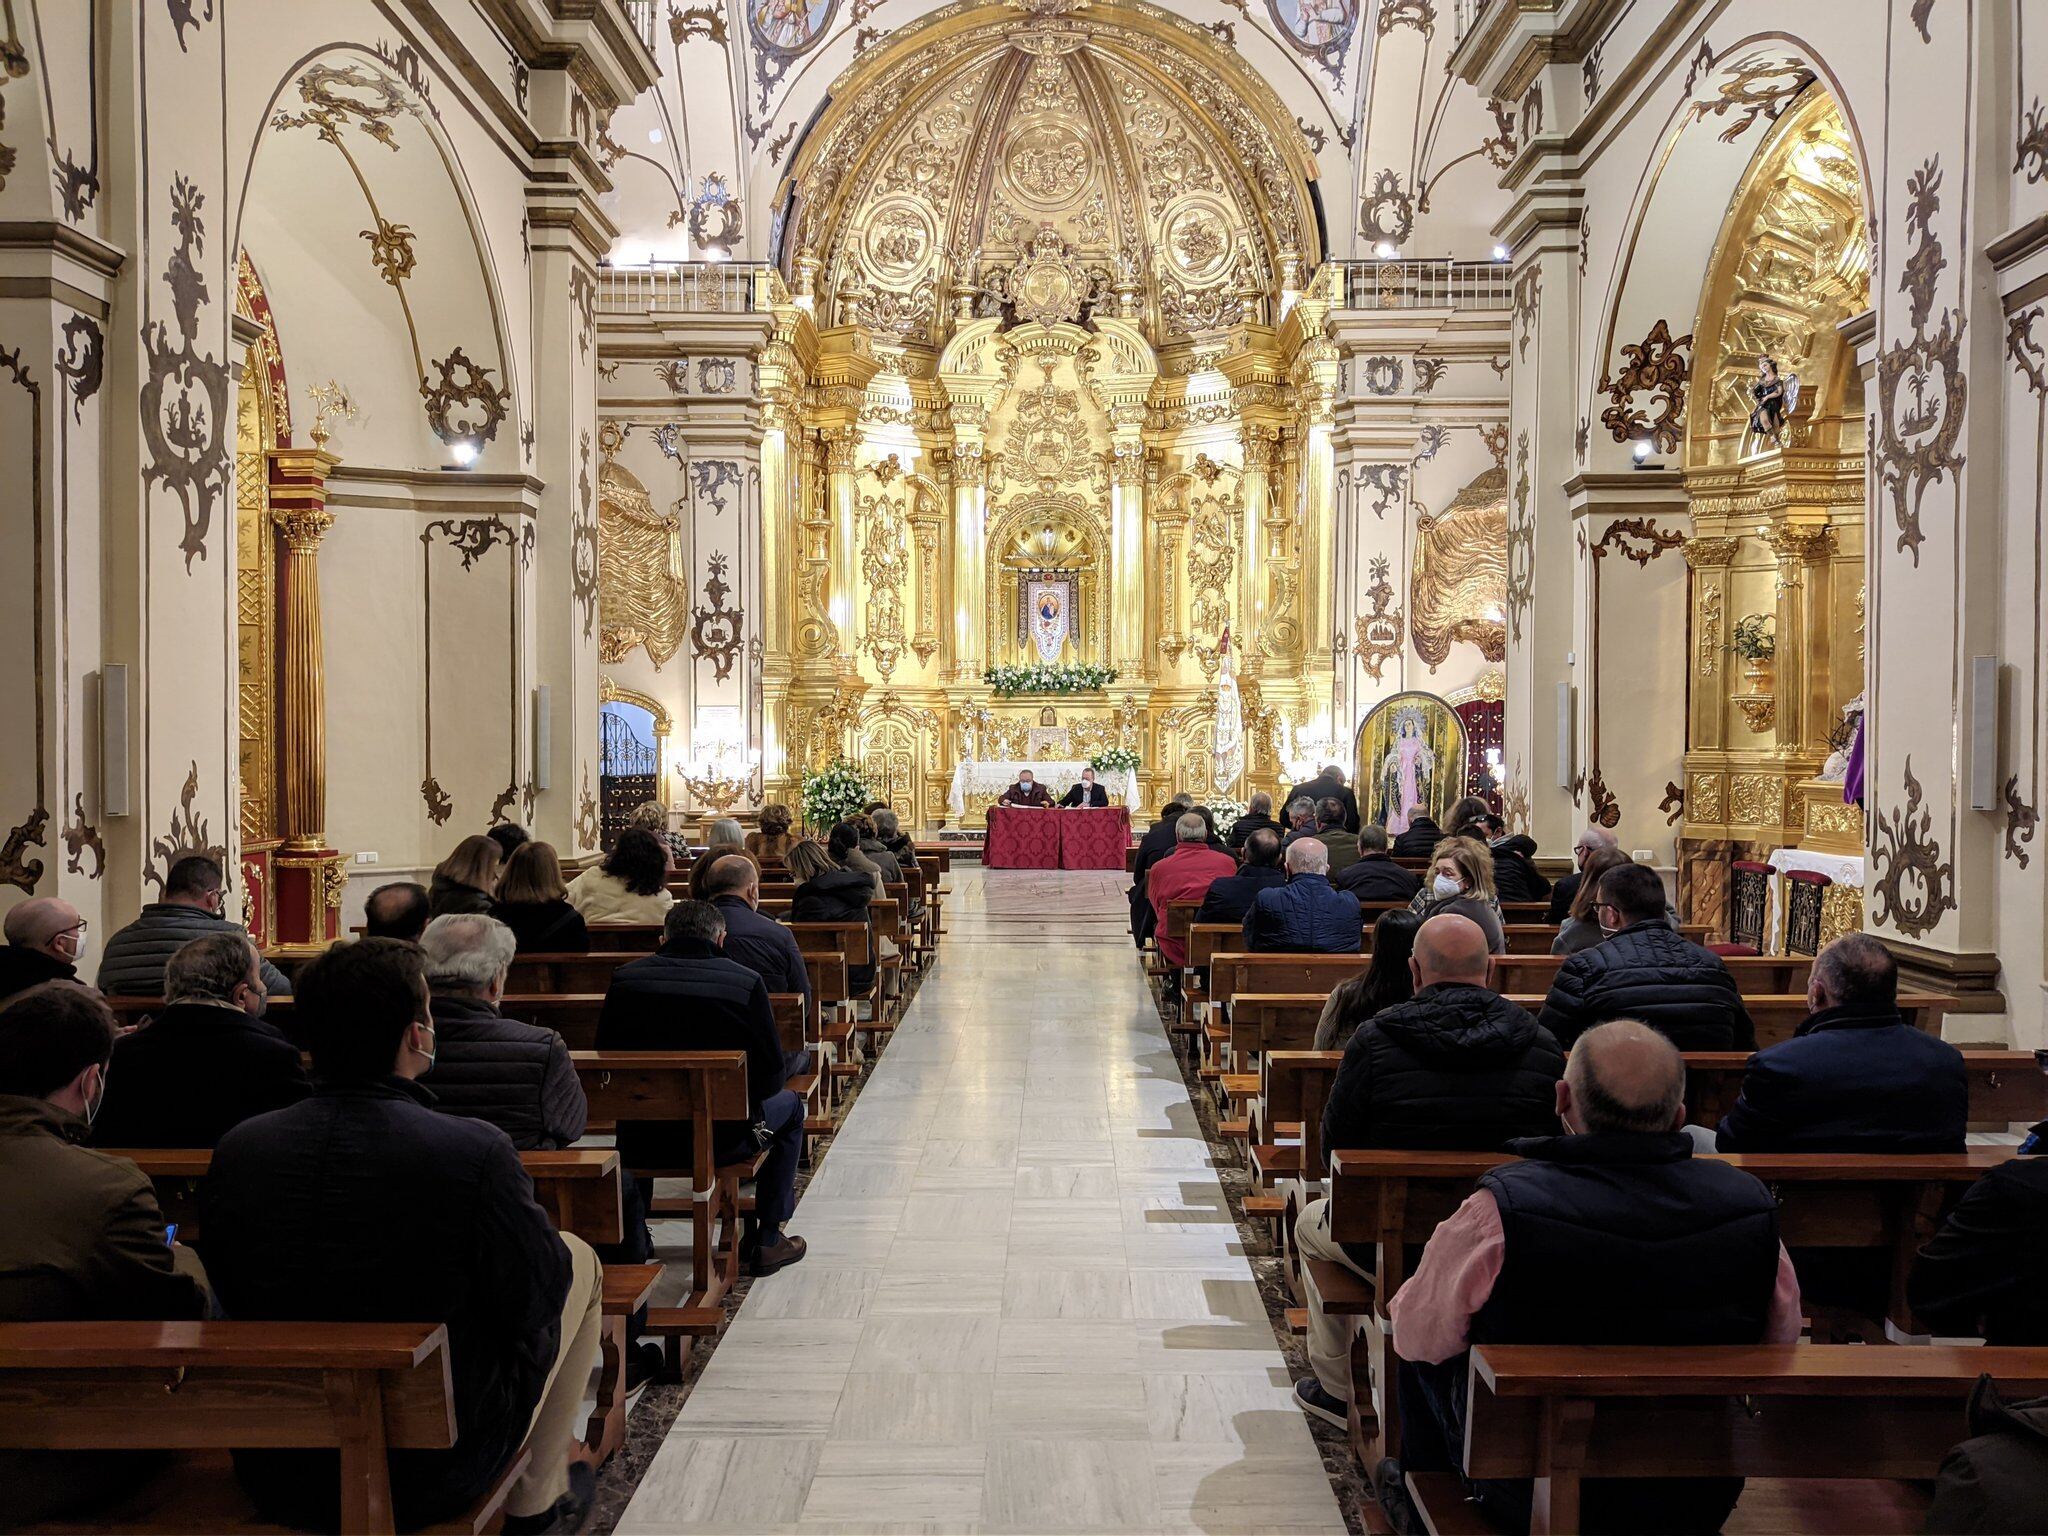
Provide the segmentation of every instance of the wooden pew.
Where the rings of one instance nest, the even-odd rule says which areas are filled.
[[[447,1449],[457,1431],[446,1330],[435,1323],[224,1322],[77,1322],[0,1324],[0,1447],[21,1450],[170,1450],[184,1453],[141,1489],[76,1529],[191,1530],[263,1529],[236,1481],[226,1453],[236,1448],[336,1448],[341,1532],[385,1534],[394,1530],[386,1449]],[[454,1528],[473,1531],[492,1529],[529,1454],[522,1449]]]
[[[1481,1345],[1471,1353],[1464,1469],[1474,1479],[1536,1479],[1532,1533],[1579,1530],[1584,1477],[1732,1476],[1798,1480],[1790,1489],[1752,1488],[1745,1496],[1792,1498],[1801,1509],[1786,1528],[1813,1531],[1919,1531],[1926,1509],[1925,1489],[1841,1487],[1842,1481],[1921,1481],[1934,1479],[1949,1448],[1965,1435],[1963,1408],[1980,1374],[1991,1373],[2009,1401],[2048,1392],[2048,1349],[1935,1347],[1885,1349],[1850,1344],[1717,1347]],[[1431,1531],[1481,1530],[1454,1474],[1412,1476],[1408,1481]]]
[[[537,1200],[548,1213],[559,1231],[572,1232],[595,1246],[619,1243],[623,1235],[620,1164],[616,1149],[598,1147],[520,1152],[520,1162],[533,1181]],[[179,1223],[181,1239],[189,1243],[198,1235],[198,1187],[210,1168],[212,1149],[101,1148],[108,1155],[133,1161],[151,1181],[165,1219]]]
[[[1744,996],[1804,993],[1809,979],[1811,958],[1803,956],[1724,956],[1724,963]],[[1556,973],[1567,957],[1547,955],[1508,955],[1493,957],[1491,981],[1497,990],[1512,994],[1546,992],[1554,982]]]
[[[637,956],[651,953],[663,943],[664,925],[659,923],[598,922],[588,925],[592,953]]]
[[[2044,1072],[2031,1051],[1971,1051],[1962,1053],[1969,1089],[1969,1119],[1972,1123],[2029,1124],[2048,1118],[2048,1072]],[[1750,1052],[1685,1052],[1687,1120],[1692,1124],[1713,1127],[1731,1110],[1738,1097]]]
[[[721,1320],[720,1301],[739,1276],[740,1184],[752,1175],[759,1159],[720,1164],[714,1152],[718,1124],[748,1122],[751,1112],[743,1051],[709,1052],[571,1052],[571,1060],[583,1085],[593,1121],[659,1121],[689,1133],[691,1160],[686,1168],[632,1168],[636,1178],[688,1179],[691,1189],[688,1205],[692,1224],[692,1289],[683,1307],[648,1310],[648,1331],[675,1338],[715,1334]],[[650,1199],[650,1206],[666,1215],[661,1203]]]
[[[1331,1237],[1344,1244],[1375,1245],[1377,1264],[1370,1279],[1324,1260],[1309,1263],[1327,1312],[1366,1319],[1352,1350],[1354,1382],[1376,1384],[1378,1410],[1362,1391],[1355,1394],[1351,1412],[1353,1445],[1367,1468],[1400,1454],[1396,1397],[1385,1389],[1396,1366],[1385,1320],[1387,1303],[1409,1276],[1411,1263],[1437,1226],[1472,1192],[1480,1175],[1513,1158],[1490,1152],[1427,1152],[1335,1149],[1330,1158]],[[1849,1249],[1890,1255],[1893,1279],[1888,1315],[1906,1332],[1920,1332],[1905,1302],[1904,1281],[1918,1247],[1972,1183],[2015,1154],[2012,1147],[1977,1147],[1954,1155],[1712,1154],[1762,1180],[1778,1203],[1781,1240],[1790,1248]]]
[[[524,996],[540,994],[602,994],[608,990],[613,972],[621,965],[643,956],[633,953],[595,953],[587,954],[532,952],[515,956],[509,971],[506,984],[506,993]]]

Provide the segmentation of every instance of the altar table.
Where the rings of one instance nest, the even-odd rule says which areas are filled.
[[[948,811],[955,827],[961,825],[971,806],[985,806],[996,799],[1015,781],[1020,770],[1030,770],[1038,782],[1046,786],[1056,800],[1079,779],[1082,771],[1090,765],[1083,760],[1005,761],[977,761],[969,759],[957,763],[948,795]],[[1119,800],[1126,806],[1136,806],[1140,789],[1135,771],[1100,773],[1098,778],[1112,800]]]
[[[1081,809],[1042,809],[996,806],[989,809],[982,863],[989,868],[1070,869],[1122,870],[1130,836],[1129,811],[1123,806]]]

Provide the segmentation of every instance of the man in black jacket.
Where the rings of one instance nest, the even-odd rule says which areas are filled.
[[[1601,880],[1595,914],[1609,938],[1567,959],[1558,970],[1539,1018],[1566,1048],[1592,1026],[1619,1018],[1634,1018],[1666,1034],[1681,1051],[1754,1050],[1755,1031],[1736,984],[1719,956],[1683,937],[1669,922],[1664,884],[1655,871],[1644,865],[1626,864],[1608,870]]]
[[[1241,923],[1260,891],[1285,884],[1286,875],[1280,864],[1280,845],[1277,832],[1269,829],[1257,829],[1244,842],[1244,861],[1237,874],[1216,879],[1211,884],[1193,920],[1197,923]]]
[[[1535,901],[1547,899],[1551,894],[1551,883],[1536,867],[1534,861],[1537,845],[1533,839],[1522,833],[1490,843],[1494,861],[1496,896],[1499,901]]]
[[[417,882],[397,882],[378,887],[370,893],[365,905],[365,935],[375,937],[389,937],[417,943],[431,915],[429,891]]]
[[[1356,797],[1347,785],[1346,775],[1340,766],[1332,764],[1325,765],[1316,777],[1292,789],[1282,803],[1289,806],[1297,799],[1306,798],[1312,803],[1318,803],[1326,797],[1335,797],[1343,805],[1345,829],[1354,833],[1360,828],[1361,820]]]
[[[1138,846],[1133,873],[1135,881],[1128,894],[1131,908],[1131,930],[1136,946],[1142,950],[1152,935],[1156,919],[1149,895],[1148,878],[1151,865],[1172,852],[1177,845],[1176,824],[1180,816],[1190,809],[1192,802],[1185,794],[1177,795],[1162,808],[1160,819],[1141,836]]]
[[[1321,1126],[1325,1152],[1349,1149],[1494,1150],[1516,1137],[1551,1135],[1557,1128],[1554,1091],[1566,1063],[1557,1042],[1526,1011],[1486,986],[1490,958],[1485,933],[1468,918],[1447,913],[1429,920],[1418,929],[1410,966],[1417,990],[1408,1001],[1383,1009],[1354,1033],[1329,1094]],[[1310,1268],[1303,1268],[1309,1322],[1307,1350],[1313,1373],[1296,1384],[1296,1401],[1307,1412],[1342,1427],[1351,1393],[1350,1344],[1354,1320],[1326,1316]],[[1328,1200],[1310,1202],[1295,1222],[1296,1245],[1304,1257],[1328,1260],[1369,1275],[1373,1254],[1348,1251],[1330,1237]]]
[[[221,865],[206,854],[187,854],[172,863],[166,875],[160,901],[146,904],[135,920],[113,934],[106,945],[98,970],[97,985],[106,995],[158,996],[164,993],[164,970],[171,956],[191,939],[225,931],[239,933],[244,931],[225,917],[226,890]],[[266,990],[273,995],[290,995],[290,980],[267,962],[259,963]]]
[[[1106,789],[1097,781],[1095,771],[1092,766],[1083,768],[1080,778],[1062,797],[1058,803],[1062,808],[1106,808],[1109,803]]]
[[[262,1018],[268,1001],[254,944],[239,930],[228,930],[190,941],[175,953],[164,971],[167,1005],[144,1026],[118,1040],[109,1071],[107,1093],[93,1128],[95,1143],[107,1147],[213,1147],[229,1129],[247,1119],[300,1102],[312,1092],[297,1046]]]
[[[524,1443],[532,1459],[510,1493],[508,1530],[531,1530],[581,1519],[596,1489],[586,1461],[577,1460],[582,1402],[598,1353],[603,1279],[594,1253],[576,1237],[557,1234],[506,1134],[486,1122],[435,1113],[432,1096],[415,1081],[434,1066],[437,1039],[419,949],[390,939],[366,939],[326,950],[300,976],[297,1018],[312,1048],[317,1087],[303,1103],[246,1121],[222,1138],[201,1191],[202,1256],[228,1316],[239,1320],[439,1322],[448,1332],[457,1440],[447,1450],[399,1450],[389,1453],[394,1509],[401,1529],[443,1520],[469,1507]],[[237,1469],[266,1518],[317,1529],[338,1529],[336,1452],[324,1450],[238,1452]]]
[[[517,942],[507,925],[482,914],[447,914],[430,921],[420,941],[431,993],[438,1048],[434,1067],[423,1081],[443,1112],[489,1121],[505,1132],[518,1150],[565,1149],[583,1136],[587,1123],[587,1099],[561,1036],[554,1030],[504,1018],[499,1011]]]
[[[718,909],[725,925],[724,956],[760,974],[769,993],[810,993],[811,985],[806,964],[793,932],[782,923],[759,914],[759,868],[749,856],[723,859],[706,873],[703,898]]]
[[[1802,1327],[1799,1279],[1778,1236],[1775,1201],[1759,1181],[1722,1161],[1696,1157],[1684,1127],[1684,1063],[1666,1038],[1630,1020],[1590,1030],[1573,1051],[1553,1102],[1567,1134],[1516,1140],[1507,1149],[1520,1157],[1481,1176],[1478,1189],[1433,1234],[1415,1271],[1389,1303],[1404,1432],[1401,1464],[1382,1467],[1381,1487],[1400,1490],[1404,1473],[1458,1471],[1464,1438],[1468,1347],[1487,1343],[1676,1346],[1782,1344],[1797,1341]],[[1742,1491],[1739,1477],[1588,1480],[1580,1529],[1590,1532],[1718,1532]],[[1532,1484],[1522,1481],[1476,1481],[1470,1491],[1491,1524],[1502,1530],[1528,1529]]]
[[[1618,847],[1618,839],[1610,829],[1590,823],[1580,831],[1573,847],[1574,871],[1561,877],[1550,890],[1550,903],[1544,919],[1550,924],[1561,925],[1568,915],[1582,877],[1580,872],[1594,852]]]
[[[1442,841],[1445,835],[1439,825],[1426,812],[1418,812],[1410,818],[1407,828],[1395,837],[1392,850],[1395,858],[1431,858],[1438,843]]]
[[[784,1057],[762,976],[722,954],[728,934],[724,916],[713,903],[677,901],[665,918],[664,942],[656,954],[616,968],[599,1019],[596,1040],[599,1051],[745,1051],[752,1126],[720,1125],[716,1151],[721,1162],[748,1157],[765,1144],[768,1154],[756,1179],[756,1215],[741,1244],[755,1275],[767,1275],[804,1257],[805,1242],[781,1231],[794,1206],[794,1185],[804,1129],[804,1102],[784,1085],[788,1071],[808,1069],[806,1052]],[[617,1131],[622,1160],[632,1167],[687,1168],[691,1162],[689,1139],[656,1122],[625,1122]],[[756,1126],[766,1133],[766,1143],[756,1138]]]
[[[1999,1165],[1971,1186],[1940,1228],[1918,1254],[1909,1278],[1908,1297],[1912,1310],[1936,1334],[1947,1337],[1982,1337],[1992,1345],[2048,1346],[2048,1162],[2048,1155],[2022,1155]],[[2048,1149],[2048,1122],[2042,1123],[2022,1148]]]
[[[1262,830],[1274,831],[1279,836],[1285,830],[1272,814],[1273,806],[1272,796],[1264,791],[1258,791],[1251,796],[1246,813],[1238,818],[1228,830],[1226,840],[1231,852],[1240,853],[1253,833]]]
[[[0,948],[0,1000],[50,980],[75,981],[78,975],[77,964],[85,949],[88,923],[69,902],[53,897],[27,899],[8,909],[4,919],[5,948]]]
[[[1360,828],[1357,835],[1358,858],[1336,877],[1333,883],[1336,888],[1353,894],[1361,903],[1409,903],[1420,888],[1421,880],[1418,874],[1394,862],[1385,828],[1375,823]]]

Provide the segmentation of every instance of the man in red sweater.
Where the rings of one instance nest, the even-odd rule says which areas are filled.
[[[1201,815],[1191,812],[1182,815],[1175,825],[1176,847],[1148,871],[1147,894],[1155,913],[1155,931],[1161,959],[1176,973],[1186,962],[1185,943],[1168,937],[1167,903],[1178,900],[1201,901],[1214,879],[1237,873],[1236,861],[1227,853],[1207,846],[1208,824]]]

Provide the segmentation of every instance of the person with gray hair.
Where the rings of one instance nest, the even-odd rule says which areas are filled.
[[[1226,842],[1233,853],[1240,853],[1247,841],[1254,832],[1267,829],[1283,835],[1285,830],[1272,814],[1273,800],[1271,793],[1261,790],[1251,796],[1245,813],[1233,822],[1226,835]]]
[[[521,1151],[565,1148],[581,1137],[587,1126],[587,1101],[561,1036],[553,1030],[504,1017],[500,1011],[517,941],[507,925],[482,914],[449,914],[430,921],[419,942],[428,982],[436,1049],[432,1065],[420,1082],[433,1093],[441,1111],[498,1125]]]
[[[187,942],[172,955],[163,972],[167,1002],[146,1024],[117,1041],[107,1079],[106,1095],[92,1130],[96,1144],[111,1147],[213,1147],[230,1129],[247,1119],[298,1103],[312,1092],[297,1046],[263,1018],[268,1000],[255,944],[239,928],[225,928]]]
[[[1202,902],[1214,881],[1235,875],[1238,866],[1231,854],[1210,846],[1210,822],[1196,810],[1190,808],[1178,816],[1173,825],[1175,842],[1172,851],[1152,865],[1145,877],[1159,956],[1169,968],[1168,993],[1177,994],[1180,969],[1186,965],[1186,939],[1171,932],[1166,910],[1172,902]]]
[[[1569,915],[1582,881],[1587,862],[1595,853],[1616,850],[1619,846],[1618,837],[1612,830],[1594,823],[1590,823],[1580,829],[1572,850],[1574,869],[1559,879],[1552,887],[1545,920],[1553,925],[1561,925]]]
[[[0,1000],[49,981],[75,981],[78,976],[77,963],[84,953],[89,923],[70,902],[50,896],[22,901],[10,908],[4,918],[5,949],[0,949]]]
[[[618,966],[607,991],[595,1039],[600,1051],[744,1051],[753,1125],[725,1124],[718,1127],[714,1151],[721,1163],[767,1154],[755,1181],[756,1214],[742,1231],[740,1254],[756,1276],[771,1273],[803,1258],[805,1242],[782,1231],[794,1208],[794,1184],[805,1127],[804,1100],[787,1082],[792,1074],[810,1070],[806,1052],[784,1054],[765,983],[759,974],[725,956],[728,913],[705,901],[683,900],[665,918],[664,941],[655,954]],[[620,1123],[617,1142],[627,1169],[689,1168],[693,1154],[690,1128],[654,1121]],[[636,1194],[628,1214],[628,1241],[645,1233],[645,1219]]]
[[[1969,1108],[1968,1081],[1963,1053],[1937,1036],[1908,1026],[1896,1008],[1898,967],[1890,951],[1871,935],[1851,932],[1826,945],[1811,965],[1807,994],[1810,1012],[1793,1037],[1750,1056],[1738,1100],[1717,1127],[1716,1147],[1723,1152],[1946,1153],[1964,1150]]]
[[[1519,1139],[1507,1146],[1519,1158],[1484,1173],[1477,1189],[1432,1235],[1415,1270],[1389,1304],[1404,1432],[1399,1466],[1383,1464],[1379,1487],[1400,1489],[1406,1473],[1457,1471],[1464,1439],[1467,1351],[1471,1345],[1528,1343],[1655,1346],[1785,1344],[1798,1340],[1802,1327],[1800,1283],[1778,1234],[1776,1203],[1760,1181],[1724,1161],[1693,1156],[1693,1141],[1684,1134],[1684,1068],[1681,1054],[1661,1033],[1633,1020],[1616,1020],[1581,1036],[1555,1089],[1555,1108],[1566,1134]],[[1741,1493],[1741,1479],[1663,1478],[1651,1480],[1588,1480],[1584,1486],[1583,1529],[1718,1531]],[[1532,1489],[1529,1481],[1477,1481],[1469,1489],[1487,1520],[1504,1529],[1527,1529]]]
[[[1259,892],[1242,921],[1243,941],[1248,951],[1286,951],[1327,953],[1358,953],[1363,943],[1363,915],[1356,896],[1332,887],[1329,877],[1329,849],[1315,837],[1304,837],[1285,844],[1283,858],[1288,877],[1286,884]]]

